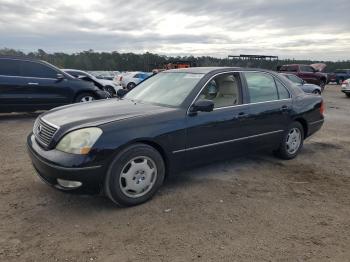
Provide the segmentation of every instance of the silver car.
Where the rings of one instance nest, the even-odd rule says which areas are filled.
[[[316,95],[321,95],[322,91],[322,89],[320,86],[313,84],[306,83],[304,80],[293,74],[282,73],[280,74],[284,76],[301,88],[304,92],[309,93],[318,94]]]
[[[346,96],[350,98],[350,79],[346,79],[348,80],[344,80],[342,83],[341,91],[346,94]]]
[[[122,81],[121,79],[121,84],[124,89],[131,90],[137,85],[141,82],[148,78],[152,75],[151,73],[139,72],[131,72],[128,74],[123,76]]]

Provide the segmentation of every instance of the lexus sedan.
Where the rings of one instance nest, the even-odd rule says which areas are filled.
[[[300,87],[303,91],[307,93],[311,93],[319,95],[321,95],[322,91],[322,89],[320,86],[313,84],[309,84],[304,81],[304,80],[293,74],[289,74],[281,73],[282,75],[286,77],[291,81]]]
[[[271,150],[279,157],[286,160],[295,158],[302,148],[304,139],[310,136],[320,129],[324,121],[324,107],[322,97],[308,95],[284,77],[276,73],[259,69],[227,68],[189,68],[165,71],[148,79],[126,94],[122,98],[72,105],[54,109],[39,116],[34,125],[33,131],[27,138],[28,151],[34,167],[42,180],[60,190],[78,192],[103,193],[120,206],[130,206],[140,204],[150,199],[163,183],[165,178],[192,166],[222,160],[230,157],[260,150]]]

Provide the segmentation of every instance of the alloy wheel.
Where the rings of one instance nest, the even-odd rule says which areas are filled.
[[[157,179],[157,167],[152,159],[148,157],[144,156],[140,156],[132,159],[124,166],[121,172],[119,184],[121,190],[127,197],[134,198],[138,198],[143,196],[147,194],[153,187]]]
[[[81,98],[80,102],[90,102],[96,99],[93,98],[95,97],[89,96],[85,96]]]
[[[298,128],[294,128],[292,129],[291,129],[287,137],[286,144],[286,148],[288,153],[291,155],[295,154],[298,150],[301,144],[302,137],[301,132]]]

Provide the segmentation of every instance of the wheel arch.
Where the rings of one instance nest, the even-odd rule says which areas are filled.
[[[74,103],[79,95],[86,94],[90,94],[94,97],[96,98],[96,94],[92,91],[90,90],[78,90],[80,91],[76,92],[74,96],[73,95],[73,99],[72,102]]]
[[[157,150],[162,157],[164,161],[165,169],[165,177],[167,177],[169,173],[169,160],[168,156],[165,151],[161,145],[151,140],[140,139],[142,140],[137,140],[132,143],[142,143],[150,146]]]
[[[304,137],[305,139],[308,135],[308,126],[307,122],[304,118],[300,117],[297,118],[293,120],[297,122],[298,122],[302,125],[304,133]]]

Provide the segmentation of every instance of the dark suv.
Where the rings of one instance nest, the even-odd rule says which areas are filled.
[[[92,84],[75,78],[46,62],[26,58],[0,57],[0,112],[27,112],[39,110],[45,110],[70,103],[91,101],[97,99],[104,99],[110,97],[109,93],[99,88]]]
[[[327,76],[326,74],[321,72],[311,65],[294,64],[290,64],[288,65],[284,65],[279,67],[278,70],[279,72],[293,74],[304,80],[306,82],[311,84],[315,84],[321,87],[322,89],[323,90],[327,82]]]

